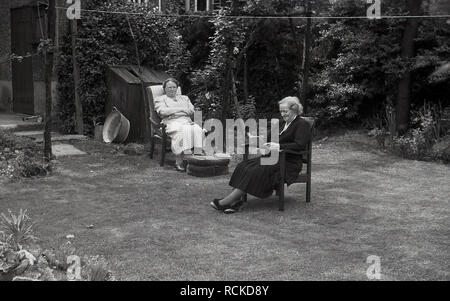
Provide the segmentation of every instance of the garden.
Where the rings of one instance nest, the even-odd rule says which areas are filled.
[[[312,202],[305,203],[305,185],[294,184],[286,189],[286,211],[279,213],[275,195],[263,200],[250,197],[246,208],[234,215],[217,214],[208,204],[215,198],[229,194],[229,176],[198,178],[177,172],[148,157],[148,140],[130,144],[108,144],[91,139],[70,142],[87,155],[45,159],[43,145],[0,128],[0,278],[4,280],[367,280],[368,258],[373,255],[380,259],[382,280],[449,280],[448,270],[450,145],[450,18],[439,17],[447,7],[445,0],[382,0],[382,14],[396,18],[367,19],[367,1],[277,0],[234,1],[218,10],[184,14],[184,1],[170,0],[163,15],[153,9],[118,0],[84,2],[75,45],[80,72],[79,95],[83,111],[84,135],[94,138],[95,124],[104,117],[107,96],[106,71],[110,65],[141,65],[164,71],[180,80],[183,91],[202,112],[204,119],[255,118],[279,118],[278,101],[288,95],[299,96],[307,116],[314,117],[316,126],[312,154]],[[59,78],[57,111],[54,126],[62,133],[76,133],[77,127],[71,37],[69,32],[60,44],[56,69]],[[232,156],[230,171],[243,159],[241,155]],[[408,15],[439,16],[432,18],[401,18]]]
[[[401,44],[403,33],[408,24],[399,18],[388,18],[377,20],[351,18],[365,13],[367,4],[363,1],[308,1],[317,17],[308,28],[303,19],[296,19],[306,4],[299,8],[296,1],[266,1],[260,0],[221,9],[212,15],[208,12],[199,12],[190,16],[177,17],[184,10],[183,1],[171,1],[168,16],[160,17],[150,9],[117,1],[101,2],[93,1],[86,4],[86,9],[104,11],[127,11],[128,15],[85,12],[87,16],[79,21],[78,37],[76,47],[81,78],[80,91],[85,132],[93,135],[95,123],[104,116],[104,108],[107,95],[105,72],[109,65],[140,65],[166,71],[170,75],[181,80],[183,91],[203,113],[203,119],[217,118],[223,121],[227,118],[277,118],[277,102],[285,96],[296,95],[301,98],[307,115],[315,117],[318,129],[361,127],[371,131],[381,147],[385,147],[403,157],[424,160],[435,160],[449,162],[449,143],[448,132],[450,128],[449,75],[448,59],[450,30],[446,18],[426,18],[417,25],[417,33],[411,45]],[[75,109],[73,91],[71,38],[69,34],[63,43],[58,66],[58,77],[66,79],[60,86],[59,128],[65,132],[75,132]],[[383,14],[399,16],[406,15],[410,7],[396,1],[385,0],[383,4]],[[438,14],[444,7],[443,1],[416,1],[424,14]],[[304,44],[309,37],[309,55],[305,57]],[[350,17],[341,19],[319,18],[328,15]],[[248,18],[261,15],[276,16],[280,18]],[[413,47],[414,54],[406,56],[407,47]],[[238,12],[247,18],[233,18]],[[402,82],[406,75],[409,83]],[[303,65],[307,59],[308,69]]]

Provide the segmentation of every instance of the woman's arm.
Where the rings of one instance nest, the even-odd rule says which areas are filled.
[[[194,113],[195,109],[193,105],[188,97],[189,96],[183,96],[185,99],[188,105],[185,112],[187,113],[185,114],[187,114],[189,115],[187,116],[195,114]]]
[[[154,100],[155,104],[155,110],[161,118],[164,118],[170,116],[174,114],[179,114],[179,116],[183,116],[183,114],[186,114],[186,110],[181,107],[168,107],[166,102],[165,101],[164,96],[159,96],[161,97],[158,97]]]
[[[176,107],[167,107],[165,108],[161,108],[158,114],[163,118],[176,114],[177,114],[180,116],[186,115],[185,109]]]
[[[280,143],[280,149],[283,149],[297,151],[304,151],[308,143],[311,139],[311,132],[309,126],[306,122],[300,122],[302,123],[298,124],[295,130],[294,138],[292,142],[290,142]]]

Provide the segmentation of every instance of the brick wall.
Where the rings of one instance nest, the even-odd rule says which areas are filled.
[[[38,1],[34,0],[9,0],[10,4],[10,8],[15,8],[27,5],[34,4]]]
[[[0,62],[7,58],[11,52],[11,45],[10,14],[10,9],[34,3],[37,1],[35,0],[0,0]],[[0,80],[11,80],[11,74],[10,63],[0,63]]]
[[[2,62],[9,56],[10,52],[10,19],[9,0],[1,0],[0,3],[0,62]],[[11,80],[11,76],[10,65],[7,61],[3,63],[0,63],[0,80]]]
[[[12,88],[11,63],[7,60],[11,51],[10,9],[17,8],[29,5],[35,5],[39,0],[0,0],[0,111],[12,111]],[[45,95],[45,91],[41,91],[44,84],[44,70],[43,58],[35,56],[33,59],[33,78],[35,82],[35,106],[39,111],[42,101],[43,95]],[[66,34],[68,30],[68,21],[66,17],[65,10],[61,10],[57,9],[58,19],[58,26],[56,31],[58,35],[58,39],[61,40],[62,36]],[[57,0],[57,6],[62,7],[66,7],[66,0]],[[45,9],[41,9],[40,13],[45,15]],[[46,25],[44,21],[43,30],[46,31]]]
[[[12,95],[11,72],[11,65],[7,59],[10,53],[10,10],[9,8],[10,4],[10,0],[0,0],[0,111],[12,111]]]

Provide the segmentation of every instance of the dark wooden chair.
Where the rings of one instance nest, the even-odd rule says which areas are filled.
[[[150,158],[153,158],[154,150],[156,143],[160,143],[161,147],[160,152],[160,166],[164,166],[166,152],[171,146],[169,138],[166,132],[166,125],[160,121],[161,119],[155,110],[155,106],[154,101],[155,98],[164,94],[163,85],[155,85],[153,86],[148,86],[147,91],[149,106],[149,118],[151,123],[150,138],[150,152],[149,154]],[[182,89],[178,88],[177,94],[181,94],[181,90]]]
[[[280,170],[280,186],[276,189],[276,193],[279,198],[279,211],[284,211],[284,196],[285,182],[286,160],[286,155],[287,153],[291,154],[302,155],[302,162],[306,167],[306,171],[302,168],[303,171],[300,173],[294,183],[302,183],[306,184],[306,201],[308,204],[311,200],[311,174],[312,146],[312,139],[314,131],[314,124],[315,120],[311,117],[301,117],[304,119],[310,124],[311,130],[311,139],[304,151],[298,152],[293,151],[289,150],[281,150],[279,154]],[[248,147],[246,147],[246,151],[244,156],[244,160],[248,160]],[[241,198],[245,203],[247,200],[247,193]]]

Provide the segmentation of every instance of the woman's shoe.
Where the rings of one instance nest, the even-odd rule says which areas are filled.
[[[223,199],[214,199],[213,202],[210,203],[210,206],[219,211],[223,211],[231,207],[229,206],[231,205],[220,205],[219,201]]]
[[[231,214],[237,212],[241,210],[244,204],[245,203],[241,200],[236,202],[224,210],[224,213],[229,214]]]

